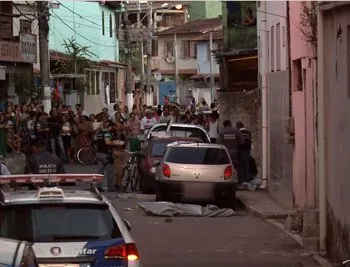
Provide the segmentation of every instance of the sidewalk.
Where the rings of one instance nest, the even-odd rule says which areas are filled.
[[[267,190],[262,190],[258,191],[236,191],[237,201],[242,207],[256,216],[262,218],[267,222],[281,229],[284,233],[288,235],[298,243],[303,248],[303,239],[301,235],[292,233],[286,230],[282,222],[287,219],[288,216],[293,214],[293,211],[288,210],[282,207],[273,200],[269,194]],[[314,254],[313,256],[320,266],[327,267],[332,267],[332,265],[327,261],[328,260],[317,254]]]
[[[259,191],[238,191],[236,192],[238,202],[247,210],[254,214],[265,219],[286,219],[291,212],[278,205],[270,196],[267,190],[261,190]]]

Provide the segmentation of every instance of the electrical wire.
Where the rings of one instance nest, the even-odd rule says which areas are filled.
[[[58,19],[67,27],[74,32],[79,36],[87,41],[88,41],[96,45],[107,47],[116,47],[116,45],[112,46],[110,45],[106,45],[98,43],[88,38],[87,38],[78,32],[75,32],[73,28],[70,26],[63,20],[58,16],[57,15],[54,11],[52,11],[53,15],[54,13]]]
[[[65,8],[71,12],[76,15],[80,18],[85,20],[100,27],[101,27],[102,30],[102,25],[97,23],[93,21],[88,19],[80,14],[71,9],[65,5],[58,1],[58,4]]]

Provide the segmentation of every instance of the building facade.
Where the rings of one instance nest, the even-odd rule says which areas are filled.
[[[86,88],[85,92],[78,92],[73,88],[68,88],[69,94],[65,94],[65,99],[66,103],[72,105],[79,102],[84,105],[87,113],[96,113],[106,106],[110,108],[116,103],[125,103],[125,66],[119,63],[119,46],[117,35],[117,29],[118,27],[115,14],[115,10],[119,7],[119,3],[111,2],[65,1],[59,4],[59,8],[51,9],[49,45],[51,52],[51,60],[58,60],[61,58],[53,56],[62,53],[70,56],[66,44],[69,40],[73,40],[82,47],[86,47],[88,51],[84,56],[91,60],[93,63],[91,68],[80,74],[86,74]],[[69,87],[71,83],[67,83]]]
[[[234,123],[241,120],[252,133],[254,147],[252,152],[257,162],[260,167],[260,127],[260,97],[258,87],[258,67],[257,44],[256,7],[256,2],[236,1],[227,1],[222,3],[223,7],[222,15],[223,31],[223,50],[219,49],[216,53],[216,57],[220,64],[220,87],[217,93],[221,114],[225,114],[225,116],[220,116],[221,124],[223,120],[229,119]]]
[[[346,2],[327,2],[318,4],[317,38],[318,52],[317,56],[318,66],[318,79],[317,83],[318,89],[318,149],[317,153],[318,161],[318,183],[319,187],[318,194],[319,198],[321,250],[327,251],[333,261],[339,262],[350,258],[349,238],[350,234],[350,214],[347,207],[349,198],[350,180],[348,179],[350,172],[350,166],[347,161],[350,155],[350,144],[348,140],[350,129],[349,113],[350,83],[349,77],[350,63],[349,55],[350,47],[350,5]]]
[[[220,19],[206,19],[191,21],[180,26],[171,28],[167,30],[157,33],[158,38],[158,57],[154,57],[159,63],[158,67],[155,71],[162,75],[162,79],[168,82],[164,88],[159,82],[158,93],[160,104],[162,101],[163,96],[167,94],[166,90],[176,90],[179,104],[186,105],[188,101],[188,97],[194,96],[197,100],[204,97],[209,104],[213,100],[211,94],[211,86],[209,81],[212,74],[216,79],[216,84],[218,84],[218,78],[219,70],[217,62],[214,59],[213,64],[212,73],[210,68],[212,53],[209,46],[210,41],[209,32],[212,32],[213,51],[221,46],[222,42],[222,25]],[[173,86],[169,87],[169,81],[172,81]]]
[[[37,37],[32,27],[31,21],[20,16],[19,12],[13,11],[17,9],[11,1],[5,1],[0,3],[0,25],[1,29],[0,38],[0,46],[1,50],[0,57],[0,97],[2,102],[11,101],[15,103],[19,103],[19,96],[21,93],[19,89],[16,91],[15,81],[19,79],[23,80],[29,79],[29,82],[32,81],[33,67],[33,63],[37,63],[38,58],[37,43]],[[24,101],[27,99],[21,99]]]
[[[194,20],[210,18],[218,18],[221,14],[222,16],[222,1],[189,1],[188,4],[188,10],[189,20]]]

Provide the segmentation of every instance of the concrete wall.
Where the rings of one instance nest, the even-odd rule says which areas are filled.
[[[203,74],[210,74],[210,56],[209,58],[210,53],[207,52],[211,49],[209,49],[209,41],[201,41],[197,43],[197,65],[198,73]],[[214,74],[218,74],[219,72],[219,65],[215,59],[214,58],[214,63],[213,70]],[[218,42],[221,42],[221,40],[217,41],[216,39],[214,42],[213,40],[213,50],[217,49],[218,45]]]
[[[104,60],[119,61],[119,51],[117,38],[116,37],[115,18],[114,11],[96,2],[82,1],[64,1],[58,9],[51,9],[50,24],[49,49],[61,52],[65,52],[64,43],[63,41],[73,37],[75,38],[78,44],[89,47],[90,52],[96,55],[91,57],[94,60]],[[110,14],[112,17],[112,38],[110,35]],[[102,12],[104,12],[104,35],[102,29]]]
[[[261,107],[258,103],[259,93],[258,91],[254,91],[250,92],[218,92],[218,99],[220,111],[220,129],[224,120],[230,119],[234,126],[237,121],[242,121],[248,130],[251,131],[253,144],[252,154],[256,160],[258,166],[260,166],[261,158],[261,142],[259,122],[260,122]]]
[[[349,82],[350,58],[349,60],[350,42],[350,6],[346,5],[325,12],[325,25],[324,29],[325,39],[325,71],[326,109],[326,166],[327,190],[328,214],[328,251],[331,258],[341,260],[350,258],[350,214],[349,210],[350,194],[350,166],[349,162],[350,154],[350,144],[349,140],[350,132],[350,94],[349,90],[350,86]]]
[[[291,49],[292,97],[292,113],[295,123],[295,142],[293,158],[293,173],[294,189],[295,207],[300,208],[316,208],[316,179],[315,174],[316,168],[315,164],[316,124],[316,72],[315,49],[310,43],[306,41],[307,37],[303,34],[303,30],[300,25],[300,17],[302,9],[301,2],[290,1],[290,16],[291,20],[290,27],[291,42],[290,45]]]
[[[195,20],[209,18],[214,18],[220,16],[222,13],[222,2],[220,1],[191,1],[189,2],[188,3],[189,7],[188,5],[189,20]]]

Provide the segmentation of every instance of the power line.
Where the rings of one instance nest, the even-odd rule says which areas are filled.
[[[76,34],[82,38],[96,45],[107,47],[114,47],[115,49],[116,45],[113,46],[101,44],[91,40],[92,39],[89,39],[82,35],[78,32],[74,31],[74,29],[65,22],[52,11],[56,16],[62,23]]]
[[[85,20],[102,28],[102,25],[99,24],[95,22],[84,17],[80,14],[71,9],[60,2],[58,2],[58,4],[65,8],[74,14],[80,17],[80,18]]]

